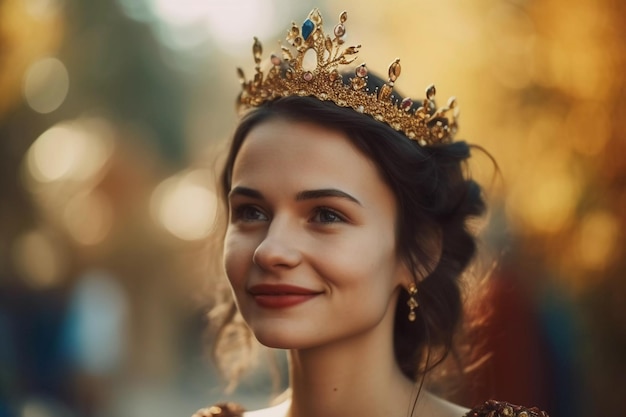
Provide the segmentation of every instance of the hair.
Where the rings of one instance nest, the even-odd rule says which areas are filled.
[[[232,171],[239,149],[250,131],[256,126],[271,119],[280,118],[296,122],[310,122],[341,132],[359,148],[378,168],[382,177],[393,192],[397,201],[396,247],[399,255],[409,268],[419,290],[417,297],[419,305],[415,322],[408,321],[408,292],[400,291],[394,320],[394,352],[396,361],[404,374],[414,382],[444,359],[452,348],[455,331],[461,321],[463,306],[459,280],[476,252],[476,241],[468,226],[468,219],[481,215],[485,209],[480,186],[468,176],[465,162],[470,156],[471,146],[462,141],[422,146],[386,125],[356,111],[310,97],[293,96],[277,99],[252,110],[242,118],[235,132],[221,177],[221,195],[225,200],[231,188]],[[219,328],[213,356],[221,360],[219,343],[232,335],[231,321],[236,317],[234,303],[230,308]],[[434,361],[430,362],[430,351],[442,352]],[[380,79],[370,75],[370,83],[381,85]]]

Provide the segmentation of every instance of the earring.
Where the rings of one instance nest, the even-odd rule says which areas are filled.
[[[416,319],[416,315],[415,310],[419,305],[419,304],[415,298],[418,292],[417,287],[415,283],[411,283],[408,288],[409,298],[407,304],[409,308],[408,320],[413,323]]]

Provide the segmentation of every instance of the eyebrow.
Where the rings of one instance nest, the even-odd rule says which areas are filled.
[[[315,190],[308,190],[302,191],[296,194],[296,201],[300,201],[331,197],[332,198],[343,198],[362,206],[360,201],[348,193],[335,189],[317,189]],[[238,195],[249,197],[251,198],[263,200],[264,198],[263,194],[257,190],[246,187],[238,186],[232,189],[229,194],[229,198]]]
[[[355,203],[362,206],[361,202],[354,197],[349,194],[339,190],[335,189],[318,189],[316,190],[308,190],[299,192],[296,196],[296,200],[298,201],[330,197],[335,198],[341,198],[346,199]]]
[[[229,193],[229,198],[232,198],[234,196],[239,195],[248,197],[256,199],[264,199],[262,193],[256,190],[250,188],[238,186],[232,189]]]

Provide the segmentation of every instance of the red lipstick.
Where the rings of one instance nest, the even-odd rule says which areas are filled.
[[[321,292],[312,290],[306,288],[282,284],[260,284],[250,287],[248,290],[258,305],[265,308],[276,309],[291,307],[305,302],[321,294]]]

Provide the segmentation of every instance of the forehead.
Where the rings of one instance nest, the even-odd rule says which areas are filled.
[[[311,122],[295,121],[279,118],[273,118],[259,124],[252,128],[245,138],[236,158],[235,165],[245,159],[255,159],[260,162],[264,160],[277,160],[284,157],[296,158],[300,154],[308,155],[308,159],[313,158],[329,160],[329,164],[338,159],[345,158],[353,159],[357,163],[374,166],[373,162],[356,147],[344,133]]]
[[[363,194],[372,191],[379,198],[395,200],[391,191],[383,180],[375,163],[358,148],[344,133],[307,122],[298,122],[281,119],[272,119],[256,126],[249,132],[240,149],[233,167],[232,186],[242,185],[260,188],[271,186],[271,183],[303,189],[338,187],[348,188]]]

